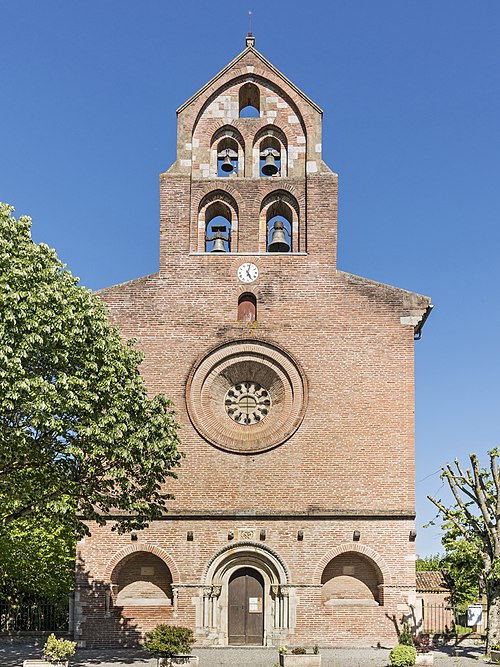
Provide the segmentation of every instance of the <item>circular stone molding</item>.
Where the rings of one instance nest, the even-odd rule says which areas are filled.
[[[296,362],[286,353],[271,344],[253,341],[234,341],[223,345],[209,352],[192,371],[188,380],[186,396],[189,416],[198,433],[216,447],[236,453],[254,453],[268,450],[284,442],[297,430],[303,418],[306,407],[306,382]]]

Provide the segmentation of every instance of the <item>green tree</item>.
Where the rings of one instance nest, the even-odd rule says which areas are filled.
[[[437,554],[424,557],[417,556],[416,565],[416,571],[438,571],[442,569],[442,556]]]
[[[443,527],[445,531],[442,542],[446,552],[442,562],[442,569],[446,570],[447,577],[452,586],[452,600],[454,608],[463,613],[469,604],[477,603],[480,595],[479,582],[482,571],[481,549],[477,539],[464,539],[452,524],[446,523]]]
[[[488,607],[488,631],[487,648],[500,640],[500,473],[498,463],[499,451],[495,449],[489,452],[489,468],[482,468],[475,453],[469,455],[471,467],[464,470],[459,461],[455,460],[454,465],[448,464],[443,468],[441,476],[447,483],[453,495],[454,503],[448,507],[440,500],[429,496],[429,500],[437,507],[440,513],[455,531],[449,535],[456,545],[453,551],[457,559],[474,562],[476,569],[473,576],[480,575],[484,583]]]
[[[0,204],[0,533],[4,533],[9,525],[23,517],[37,516],[60,517],[79,515],[75,525],[77,534],[88,532],[81,520],[112,521],[112,527],[122,531],[141,528],[164,513],[171,495],[164,486],[180,462],[178,427],[169,402],[162,394],[149,399],[138,368],[142,357],[130,342],[124,343],[118,330],[109,323],[106,306],[88,290],[81,286],[47,245],[33,243],[30,233],[31,223],[29,217],[13,218],[12,207]]]
[[[75,540],[74,521],[63,521],[42,515],[34,517],[23,517],[10,523],[0,536],[0,598],[17,601],[27,597],[51,600],[64,600],[74,588],[75,564]]]

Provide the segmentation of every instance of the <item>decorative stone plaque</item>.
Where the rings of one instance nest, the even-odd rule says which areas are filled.
[[[255,540],[256,538],[256,530],[254,529],[243,528],[238,530],[238,539],[241,540]]]

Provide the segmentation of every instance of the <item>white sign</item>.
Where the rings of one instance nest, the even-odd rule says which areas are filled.
[[[249,597],[249,612],[252,613],[258,613],[262,611],[262,598],[258,597]]]
[[[482,615],[483,611],[482,609],[482,605],[469,605],[467,609],[467,626],[470,627],[482,624]]]

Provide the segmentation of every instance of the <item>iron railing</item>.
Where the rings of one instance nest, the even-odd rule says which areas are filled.
[[[58,602],[54,602],[35,600],[24,600],[18,602],[0,601],[0,633],[21,632],[67,632],[69,628],[69,607],[67,601]]]

